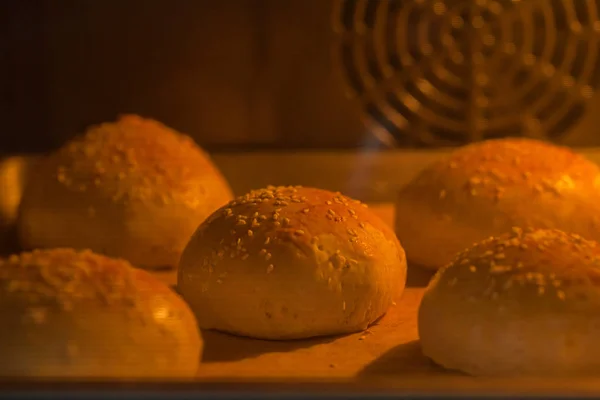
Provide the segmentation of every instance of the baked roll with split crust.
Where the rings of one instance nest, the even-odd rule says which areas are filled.
[[[25,249],[63,247],[92,250],[105,255],[124,258],[137,267],[146,268],[175,267],[187,242],[200,223],[215,210],[233,198],[230,188],[207,154],[196,145],[191,138],[178,133],[155,121],[127,114],[115,122],[92,127],[83,135],[69,142],[39,165],[26,187],[22,200],[18,225],[21,244]]]
[[[556,229],[579,234],[588,239],[600,241],[600,171],[597,165],[567,148],[529,139],[517,139],[511,138],[485,141],[463,147],[427,168],[400,192],[396,204],[396,233],[406,251],[410,263],[432,269],[440,268],[452,260],[455,255],[469,246],[490,236],[499,235],[510,230],[513,226]]]
[[[512,233],[488,239],[475,245],[463,252],[448,266],[438,271],[424,294],[418,313],[418,327],[423,353],[441,366],[475,375],[580,375],[600,373],[600,345],[597,338],[600,333],[600,245],[574,234],[569,234],[556,230],[523,230],[515,228]]]
[[[196,314],[201,328],[213,329],[255,338],[283,340],[355,332],[365,329],[387,311],[394,299],[402,293],[406,278],[405,254],[393,231],[363,204],[339,194],[313,188],[295,187],[271,187],[251,192],[236,199],[213,214],[198,228],[182,255],[178,273],[178,289]]]
[[[117,378],[172,377],[191,377],[196,374],[202,350],[202,341],[194,316],[185,302],[169,288],[146,272],[132,267],[127,262],[94,254],[88,251],[77,252],[70,249],[51,249],[11,256],[7,259],[0,259],[0,319],[4,327],[0,334],[0,376]]]

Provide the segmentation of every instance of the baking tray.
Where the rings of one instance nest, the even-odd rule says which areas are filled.
[[[396,398],[462,398],[486,396],[551,398],[600,397],[600,379],[491,379],[475,378],[441,369],[422,355],[417,335],[416,312],[424,289],[432,273],[410,265],[408,284],[402,297],[379,322],[364,332],[344,336],[282,342],[255,340],[209,331],[203,332],[206,345],[202,364],[196,380],[176,382],[75,382],[25,381],[0,382],[0,395],[23,395],[43,397],[51,394],[65,399],[67,395],[85,397],[116,395],[120,397],[195,398],[291,398],[296,396],[315,398]],[[393,151],[379,154],[337,153],[271,154],[258,153],[214,155],[215,161],[238,193],[269,184],[300,184],[342,191],[369,203],[373,211],[389,224],[393,224],[394,212],[392,200],[398,188],[444,152],[425,151],[419,152]],[[0,193],[21,188],[36,157],[18,157],[0,163]],[[175,272],[155,272],[158,278],[171,286],[176,282]],[[588,149],[582,152],[596,162],[600,161],[600,150]],[[12,213],[5,210],[3,214],[8,225]],[[5,250],[10,251],[14,241],[7,240]]]

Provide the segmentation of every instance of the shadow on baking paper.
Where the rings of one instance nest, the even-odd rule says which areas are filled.
[[[420,343],[417,339],[394,347],[364,367],[357,375],[358,378],[369,378],[394,375],[400,375],[425,373],[429,374],[436,373],[447,375],[456,375],[456,373],[446,370],[438,366],[422,354]]]
[[[3,221],[0,221],[0,258],[7,257],[12,254],[18,253],[20,251],[20,247],[18,243],[17,236],[16,228],[13,226],[6,228],[1,225]]]
[[[202,359],[203,363],[212,362],[239,361],[244,359],[256,357],[268,353],[283,353],[310,347],[317,345],[329,343],[339,338],[341,336],[334,336],[300,340],[278,341],[261,340],[235,336],[229,334],[203,330],[202,334],[204,342],[204,349]]]
[[[427,287],[431,279],[435,274],[436,271],[432,269],[427,269],[414,264],[409,263],[407,270],[407,276],[406,287]]]

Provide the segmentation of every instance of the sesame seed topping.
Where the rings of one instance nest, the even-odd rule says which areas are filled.
[[[72,311],[73,304],[85,300],[97,301],[104,305],[123,304],[130,308],[135,305],[142,294],[136,289],[135,270],[127,263],[121,260],[112,259],[87,251],[77,251],[70,249],[53,249],[51,250],[36,250],[11,256],[0,261],[0,291],[5,291],[5,295],[12,293],[27,294],[22,298],[31,303],[31,318],[38,323],[43,323],[46,317],[44,308],[39,308],[36,304],[40,305],[50,300],[57,303],[65,311]]]

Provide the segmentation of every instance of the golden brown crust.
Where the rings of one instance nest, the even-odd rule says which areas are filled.
[[[88,251],[75,251],[71,249],[35,250],[0,260],[0,318],[3,324],[11,329],[2,330],[0,344],[0,375],[7,376],[149,377],[195,376],[202,349],[202,341],[193,315],[186,303],[167,287],[144,271],[132,268],[127,262],[94,254]]]
[[[595,164],[567,148],[529,139],[517,139],[511,138],[485,141],[463,147],[422,171],[411,183],[401,190],[396,205],[396,232],[407,252],[410,261],[418,265],[437,269],[449,262],[455,254],[473,243],[509,230],[512,226],[554,228],[577,233],[589,239],[600,240],[600,170]]]
[[[157,122],[126,114],[114,123],[106,123],[92,127],[83,135],[71,141],[45,160],[27,186],[22,202],[19,228],[22,245],[26,248],[61,247],[87,248],[110,256],[126,258],[136,266],[148,268],[176,266],[182,250],[195,229],[209,214],[232,198],[231,190],[208,156],[188,137],[178,133]]]
[[[476,375],[561,374],[577,374],[596,373],[600,371],[600,348],[596,345],[600,322],[600,246],[577,235],[555,230],[514,229],[511,233],[485,240],[460,253],[452,263],[438,271],[426,291],[421,304],[418,317],[419,333],[424,354],[443,366]]]
[[[200,326],[254,337],[272,339],[288,339],[350,332],[364,329],[386,311],[394,297],[401,293],[405,283],[406,269],[404,253],[392,230],[363,204],[339,194],[313,188],[293,187],[271,187],[239,197],[209,217],[196,231],[181,258],[178,283],[180,292],[198,314]]]

